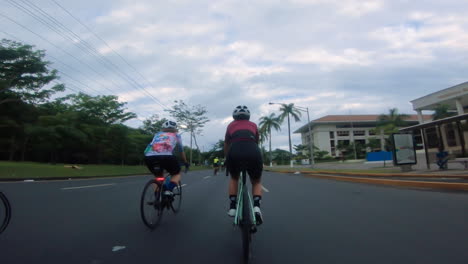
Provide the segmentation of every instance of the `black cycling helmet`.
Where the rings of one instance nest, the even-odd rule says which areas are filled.
[[[250,118],[250,112],[247,106],[243,105],[243,106],[238,105],[234,110],[232,115],[235,120],[249,120]]]

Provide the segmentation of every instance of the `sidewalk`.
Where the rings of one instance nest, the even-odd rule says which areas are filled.
[[[385,166],[383,162],[367,162],[364,160],[348,160],[343,162],[330,162],[318,163],[314,164],[313,169],[316,170],[348,170],[353,171],[358,170],[362,171],[369,170],[370,173],[374,174],[373,170],[385,171],[382,173],[415,174],[420,174],[427,175],[425,174],[448,175],[468,175],[468,170],[465,170],[463,164],[459,163],[449,163],[447,170],[440,170],[436,164],[430,164],[430,169],[428,169],[426,164],[420,164],[420,163],[411,166],[411,171],[403,172],[400,167],[393,165],[392,161],[385,162]],[[296,165],[290,169],[299,168],[305,169],[311,167],[308,165]],[[281,166],[275,166],[272,168],[291,168],[287,165],[283,165]],[[266,167],[267,170],[270,167]]]
[[[352,160],[343,162],[335,162],[317,163],[309,170],[310,166],[306,165],[298,165],[294,167],[283,166],[266,167],[263,169],[275,171],[280,168],[282,172],[293,173],[299,173],[311,177],[342,181],[397,186],[402,187],[438,189],[462,191],[468,191],[468,170],[465,170],[463,164],[451,163],[448,170],[439,170],[437,164],[432,164],[428,170],[426,164],[418,164],[413,166],[411,171],[404,172],[398,167],[393,166],[391,162],[386,163],[384,168],[384,163],[366,162],[363,160]]]

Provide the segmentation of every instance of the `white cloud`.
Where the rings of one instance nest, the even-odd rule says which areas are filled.
[[[286,58],[287,63],[288,62],[310,64],[317,64],[324,69],[328,69],[341,66],[351,65],[364,66],[368,66],[372,64],[371,56],[370,52],[361,51],[354,49],[346,49],[340,54],[334,54],[324,49],[318,48],[307,48],[309,49],[302,50],[295,52]]]

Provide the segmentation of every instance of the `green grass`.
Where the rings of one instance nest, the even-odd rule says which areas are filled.
[[[18,179],[52,178],[68,177],[72,178],[79,177],[108,176],[134,175],[143,174],[149,174],[148,169],[144,166],[131,166],[109,165],[79,165],[80,169],[74,169],[64,166],[70,166],[66,164],[58,164],[54,165],[42,163],[26,162],[10,162],[0,161],[0,179],[5,179],[9,178]],[[191,167],[190,170],[195,170],[206,169],[202,167]]]

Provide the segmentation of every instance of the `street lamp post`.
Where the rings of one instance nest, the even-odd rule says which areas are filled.
[[[304,107],[295,106],[295,108],[300,109],[298,110],[304,111],[304,108],[307,113],[308,123],[309,140],[309,144],[310,162],[310,166],[313,167],[315,162],[314,161],[313,141],[313,136],[311,130],[310,119],[308,107]]]
[[[309,144],[310,162],[310,166],[313,167],[315,163],[313,153],[314,155],[313,146],[313,138],[311,130],[310,121],[310,119],[308,107],[293,106],[300,111],[304,111],[307,112],[308,126],[309,138],[310,136]],[[274,103],[270,102],[269,105],[278,104],[282,105],[279,103]],[[291,168],[292,166],[292,159],[291,161]]]

